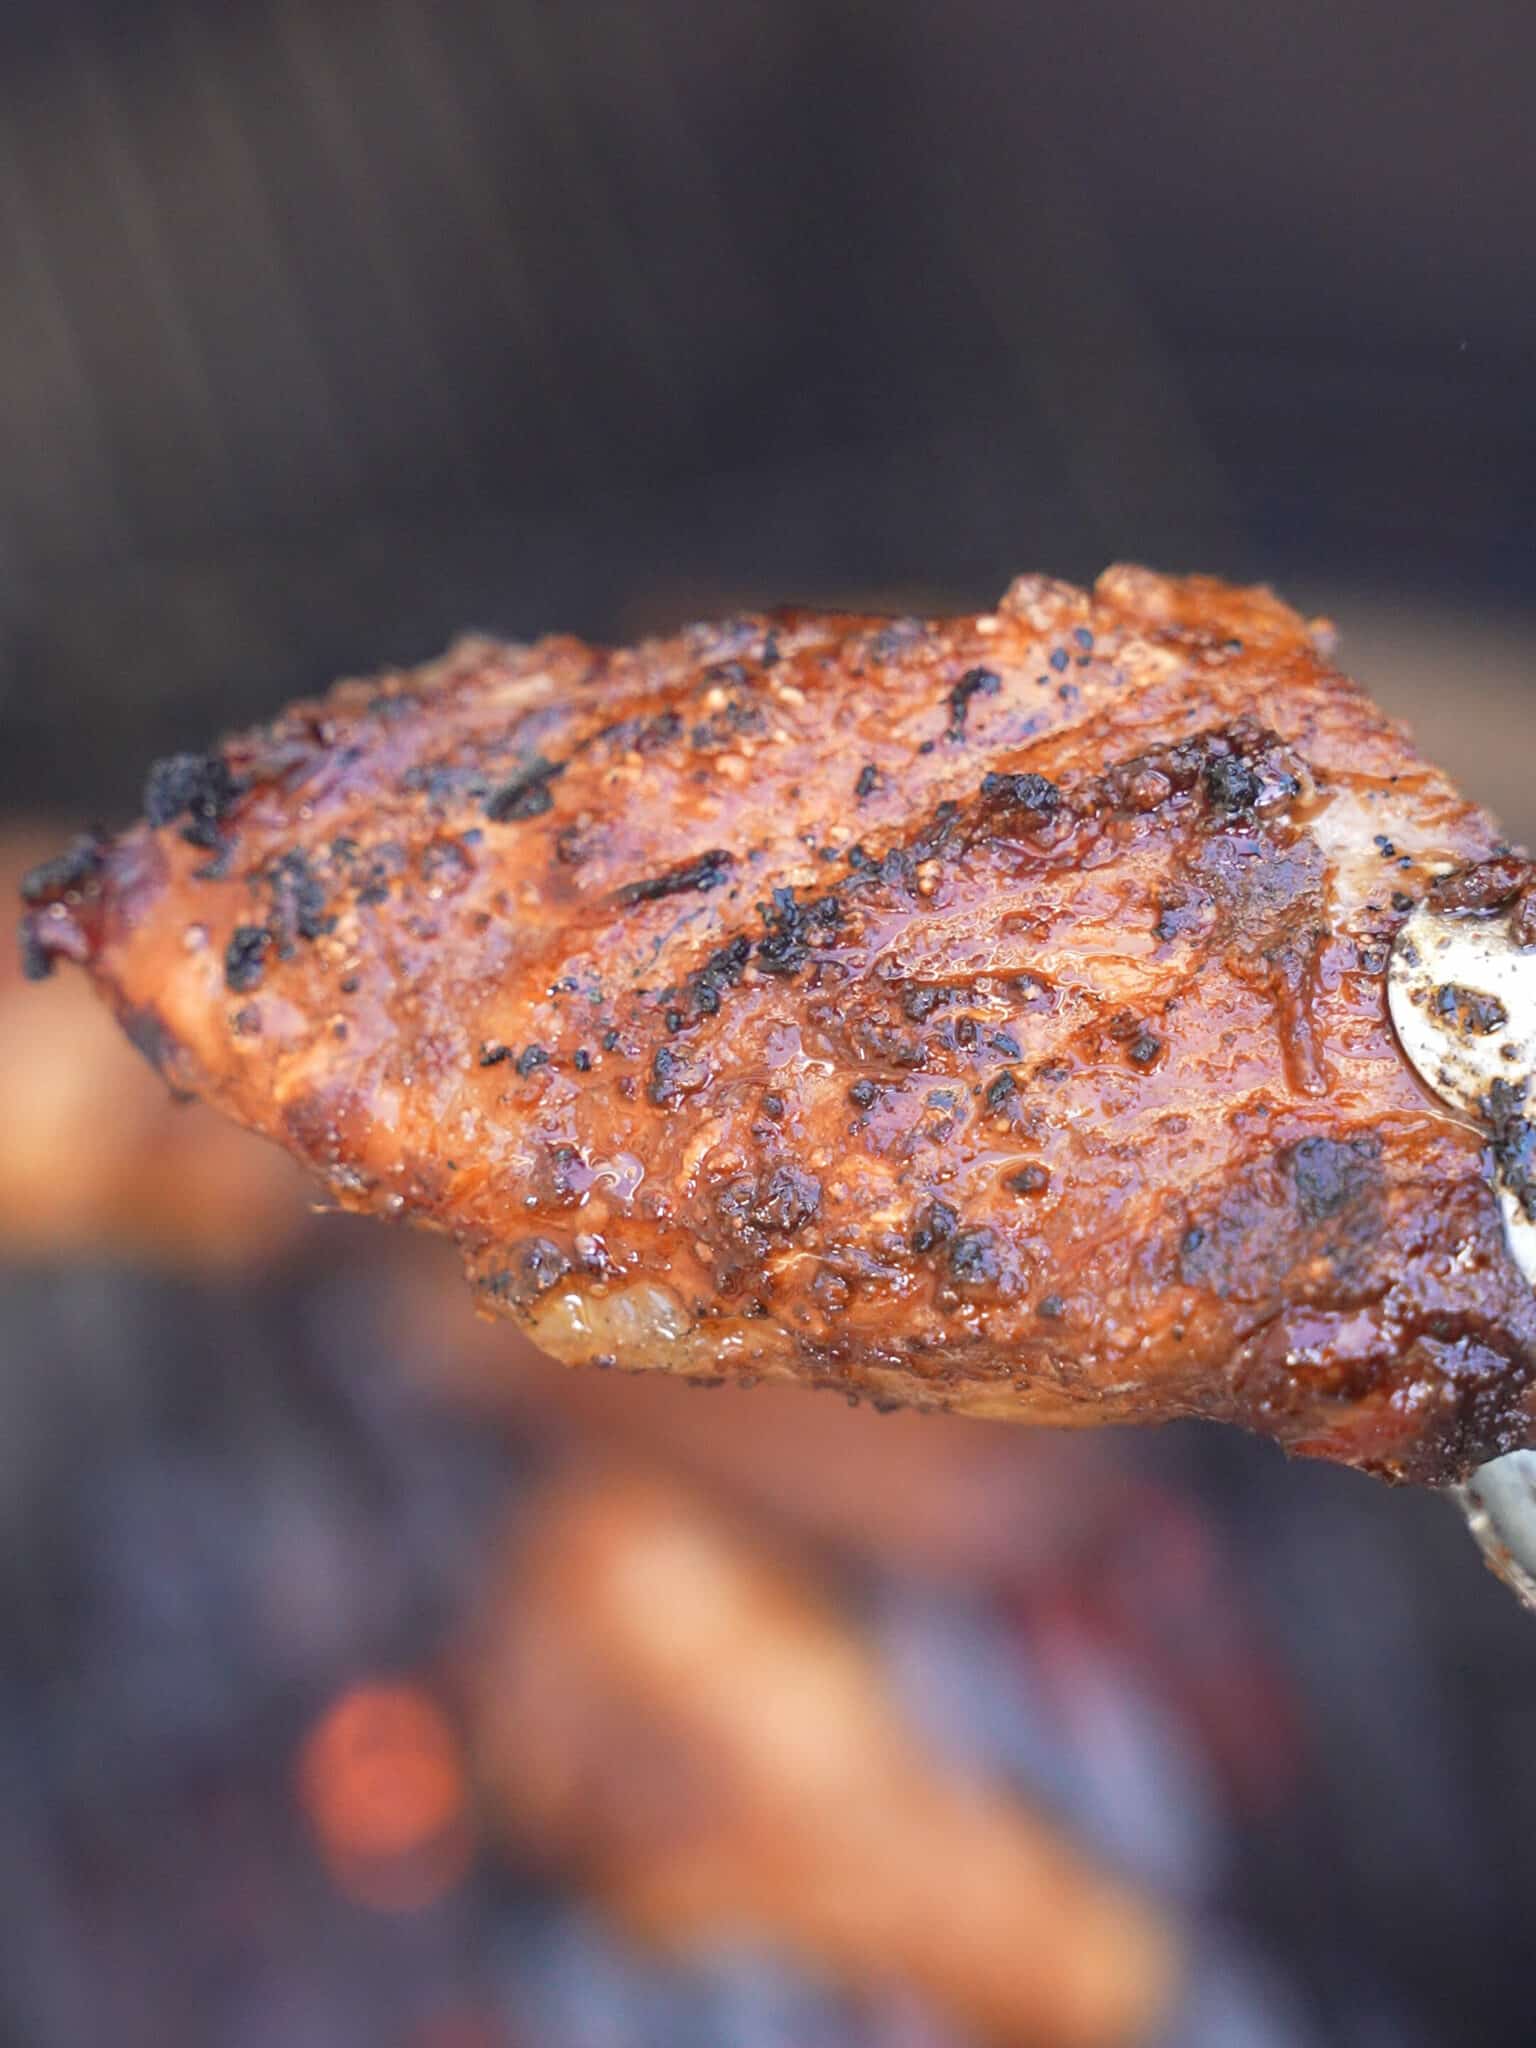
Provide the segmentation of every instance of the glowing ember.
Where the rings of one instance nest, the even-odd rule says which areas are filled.
[[[352,1686],[327,1708],[305,1739],[297,1763],[298,1795],[327,1867],[340,1888],[362,1903],[383,1910],[414,1910],[436,1901],[464,1875],[470,1852],[465,1771],[460,1741],[448,1717],[425,1688],[410,1682],[374,1681]]]

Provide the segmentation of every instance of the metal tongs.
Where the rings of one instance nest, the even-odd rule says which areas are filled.
[[[1489,1124],[1489,1105],[1504,1091],[1517,1102],[1536,1076],[1536,948],[1521,949],[1512,935],[1508,913],[1480,919],[1448,915],[1420,905],[1396,936],[1388,972],[1389,1011],[1403,1050],[1426,1086],[1451,1108],[1477,1125]],[[1536,1612],[1536,1451],[1521,1449],[1484,1464],[1463,1484],[1450,1488],[1489,1564],[1528,1608]],[[1496,1177],[1509,1253],[1526,1280],[1536,1287],[1536,1222],[1528,1211],[1532,1189],[1512,1185],[1504,1160],[1496,1158]]]

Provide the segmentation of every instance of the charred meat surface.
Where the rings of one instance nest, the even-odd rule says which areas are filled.
[[[1389,1476],[1438,1480],[1532,1435],[1536,1307],[1505,1252],[1485,1137],[1445,1112],[1418,1083],[1393,1037],[1384,994],[1388,948],[1415,903],[1492,861],[1505,901],[1525,885],[1526,863],[1330,662],[1330,637],[1265,592],[1118,568],[1089,590],[1025,577],[990,615],[924,622],[786,612],[697,627],[626,651],[466,642],[423,671],[349,684],[150,782],[150,822],[34,878],[23,933],[29,971],[78,960],[121,1016],[152,1027],[168,1079],[288,1146],[350,1207],[411,1216],[454,1235],[485,1301],[561,1357],[715,1375],[792,1377],[886,1400],[1057,1423],[1212,1416]]]

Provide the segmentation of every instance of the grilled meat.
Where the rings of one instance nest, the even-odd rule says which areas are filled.
[[[346,1206],[414,1217],[454,1235],[483,1298],[559,1356],[692,1374],[794,1377],[889,1401],[1056,1423],[1204,1416],[1244,1422],[1292,1447],[1404,1477],[1439,1479],[1530,1435],[1536,1305],[1506,1256],[1483,1137],[1446,1113],[1415,1080],[1389,1027],[1383,981],[1393,933],[1437,879],[1506,854],[1495,829],[1330,662],[1329,635],[1264,592],[1119,568],[1088,590],[1026,577],[987,616],[934,621],[783,613],[701,627],[626,651],[466,642],[427,669],[347,684],[208,755],[162,762],[149,779],[146,823],[34,876],[23,941],[33,972],[78,959],[170,1080],[297,1152]]]
[[[1097,1867],[1002,1785],[962,1777],[930,1753],[904,1722],[870,1650],[840,1616],[686,1493],[650,1477],[623,1474],[553,1486],[520,1523],[474,1675],[476,1742],[493,1812],[519,1848],[581,1882],[641,1936],[677,1953],[747,1938],[784,1949],[856,1989],[906,1983],[977,2039],[1024,2048],[1109,2048],[1146,2039],[1165,2015],[1181,1969],[1177,1937],[1151,1905]]]

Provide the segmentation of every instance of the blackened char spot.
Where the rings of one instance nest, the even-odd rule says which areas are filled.
[[[1022,1195],[1033,1195],[1044,1192],[1050,1186],[1050,1171],[1043,1164],[1031,1162],[1005,1178],[1004,1185],[1012,1192]]]
[[[246,993],[258,987],[264,978],[266,957],[273,941],[271,932],[264,927],[243,925],[236,927],[226,949],[225,960],[225,978],[228,988],[234,993]]]
[[[1168,745],[1155,746],[1108,770],[1098,784],[1105,803],[1145,814],[1202,785],[1216,815],[1267,808],[1295,797],[1301,788],[1300,762],[1278,737],[1252,717],[1240,717],[1221,729],[1205,731]]]
[[[42,862],[30,869],[22,879],[19,892],[26,903],[36,905],[85,889],[97,878],[102,865],[102,850],[99,843],[89,835],[74,840],[64,853]]]
[[[1252,809],[1259,799],[1261,788],[1259,778],[1245,760],[1231,756],[1219,756],[1208,763],[1205,772],[1206,790],[1213,805],[1220,810],[1235,812]]]
[[[281,953],[291,952],[294,938],[312,941],[334,930],[337,919],[326,911],[326,891],[304,852],[294,849],[276,859],[268,875],[272,904],[272,925]]]
[[[158,829],[187,814],[191,821],[182,828],[182,837],[192,845],[216,851],[222,843],[221,824],[247,786],[234,777],[221,756],[183,753],[164,758],[152,766],[144,788],[144,810],[149,823]]]
[[[978,666],[967,670],[949,693],[950,720],[946,736],[952,740],[959,740],[964,732],[971,702],[978,695],[996,695],[1001,686],[1001,679],[997,673],[987,668]]]
[[[1369,1133],[1344,1141],[1321,1137],[1305,1139],[1292,1148],[1288,1158],[1299,1210],[1308,1222],[1317,1222],[1334,1216],[1364,1194],[1377,1180],[1380,1170],[1381,1141],[1374,1133]]]
[[[760,1177],[749,1174],[735,1176],[718,1190],[714,1198],[715,1211],[732,1236],[750,1245],[760,1238],[793,1236],[811,1222],[819,1212],[822,1190],[818,1179],[789,1164],[782,1164]]]
[[[687,985],[697,1011],[703,1015],[714,1015],[719,1011],[724,989],[738,985],[751,957],[753,941],[743,933],[715,952],[689,978]]]
[[[1508,1022],[1507,1013],[1502,1003],[1494,996],[1452,984],[1444,984],[1434,991],[1433,1007],[1440,1016],[1453,1021],[1464,1031],[1485,1037],[1503,1028]]]
[[[949,1007],[962,999],[969,991],[938,985],[919,983],[907,983],[902,986],[900,1000],[903,1014],[913,1022],[923,1023],[939,1009]]]
[[[764,712],[758,704],[737,696],[730,699],[722,709],[694,724],[689,733],[690,745],[697,750],[712,752],[731,749],[741,735],[757,733],[763,730],[766,723]],[[743,681],[745,676],[736,676],[735,681]],[[739,665],[730,663],[729,668],[736,669]]]
[[[794,890],[783,886],[774,890],[771,904],[758,906],[769,931],[767,936],[757,943],[755,960],[761,972],[778,976],[794,975],[810,957],[811,938],[818,932],[835,929],[842,921],[842,905],[835,896],[823,896],[803,905],[797,903]]]
[[[548,785],[565,772],[565,763],[555,763],[536,753],[518,772],[487,795],[483,804],[484,814],[494,822],[508,822],[530,819],[549,811],[553,801]]]
[[[647,1084],[647,1098],[658,1107],[670,1107],[684,1095],[703,1087],[708,1078],[708,1070],[703,1062],[662,1045],[657,1047],[653,1055],[650,1077]]]
[[[659,900],[680,893],[713,890],[725,880],[734,864],[734,857],[727,850],[716,848],[708,851],[688,863],[655,876],[623,885],[615,893],[616,904],[626,906]]]
[[[924,1204],[915,1215],[910,1241],[912,1251],[921,1254],[929,1252],[952,1238],[958,1225],[958,1212],[950,1205],[937,1199]]]
[[[989,773],[982,779],[981,794],[984,800],[995,805],[1029,812],[1041,817],[1049,817],[1058,811],[1062,801],[1060,789],[1049,779],[1037,773]]]
[[[487,1282],[487,1291],[495,1298],[520,1306],[528,1305],[560,1282],[570,1270],[570,1260],[560,1247],[547,1238],[539,1237],[527,1240],[515,1251],[513,1264],[492,1274]]]
[[[980,1286],[995,1282],[1001,1270],[1001,1260],[994,1232],[984,1227],[971,1227],[960,1231],[950,1240],[948,1256],[951,1275],[957,1283],[969,1286]]]
[[[1005,1069],[994,1076],[987,1086],[984,1099],[988,1111],[995,1114],[1007,1111],[1019,1092],[1017,1079],[1011,1071]]]

